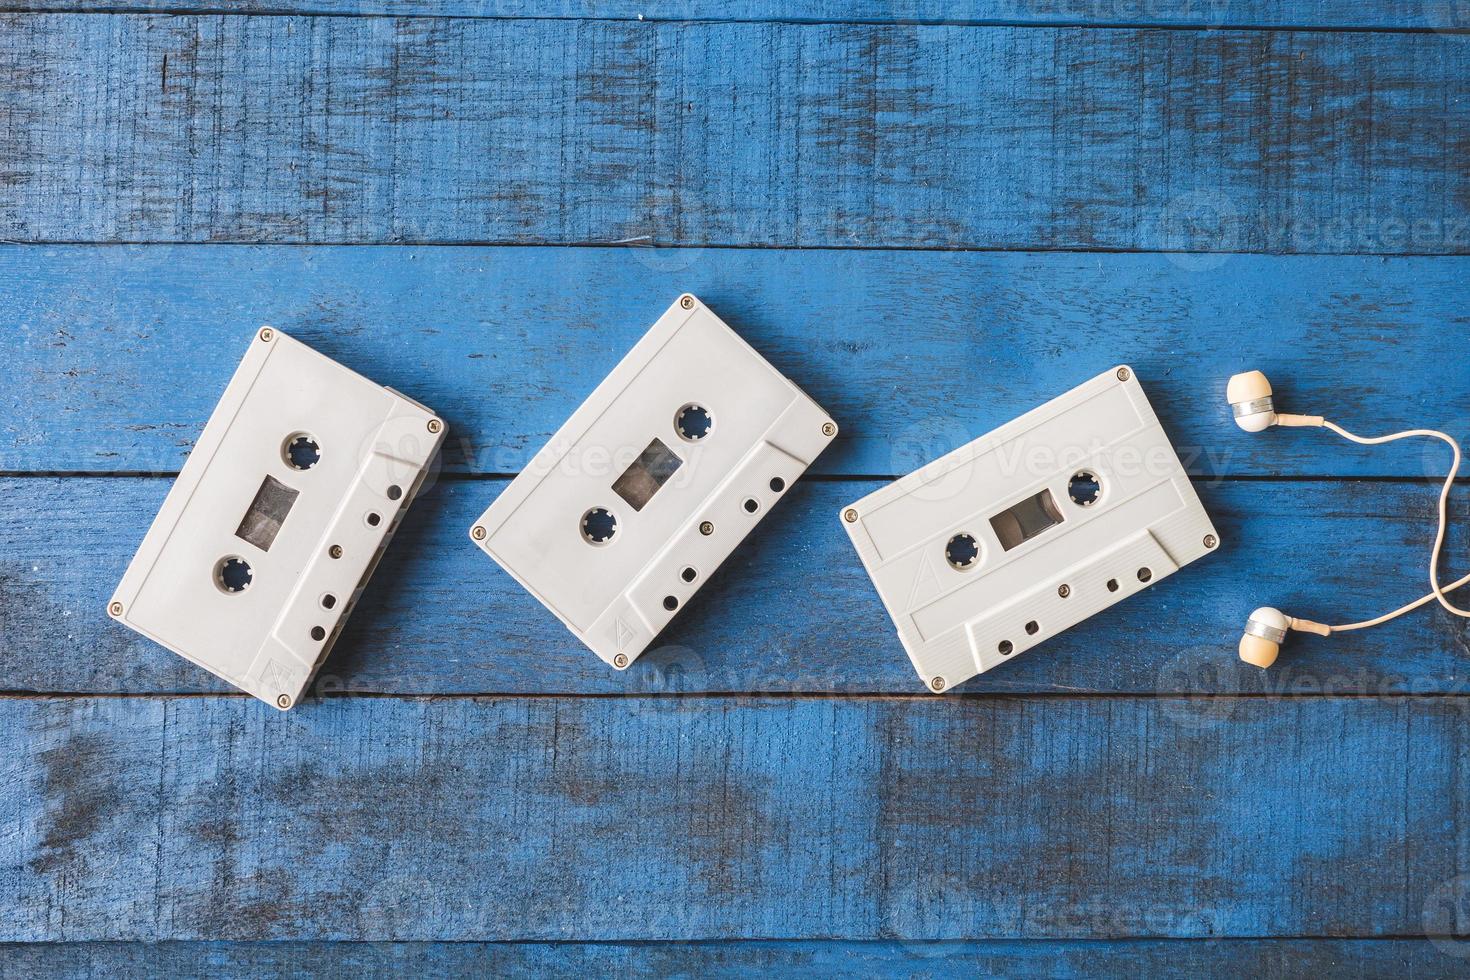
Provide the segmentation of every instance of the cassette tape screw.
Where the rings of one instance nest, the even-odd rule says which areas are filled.
[[[123,606],[121,602],[114,601],[108,606],[109,613],[114,616],[120,616],[123,612]]]
[[[694,296],[687,294],[680,297],[680,305],[683,309],[688,310],[693,308],[695,304]]]
[[[1117,376],[1120,381],[1128,381],[1131,375],[1129,370],[1126,368],[1119,368],[1117,372]]]
[[[262,329],[259,333],[259,339],[263,342],[269,342],[273,340],[274,336],[274,331],[268,327]]]
[[[486,531],[484,527],[479,525],[472,527],[471,535],[474,540],[483,540],[486,536]]]
[[[699,526],[699,530],[702,535],[707,536],[712,535],[714,531],[714,524],[710,521],[703,521]]]
[[[1069,598],[1071,591],[1069,584],[1061,584],[1058,589],[1058,595],[1062,598]]]
[[[836,434],[836,427],[834,423],[831,422],[827,422],[822,425],[822,432],[824,436],[831,437]]]
[[[329,549],[329,554],[332,559],[340,559],[344,551],[340,545],[332,545]]]
[[[437,419],[430,419],[427,423],[427,428],[430,433],[435,434],[440,433],[442,426],[442,422]]]
[[[1218,545],[1218,540],[1216,536],[1212,534],[1209,534],[1204,537],[1203,541],[1204,547],[1212,549]]]
[[[628,667],[628,659],[626,655],[622,653],[615,655],[613,663],[618,669],[622,669]]]
[[[858,517],[857,511],[853,508],[848,508],[843,515],[844,520],[849,523],[854,523],[857,521]]]
[[[291,699],[289,695],[283,694],[276,699],[277,706],[282,709],[288,709],[291,705]]]
[[[931,680],[930,685],[933,691],[938,692],[943,691],[946,685],[945,679],[941,676],[936,676]]]

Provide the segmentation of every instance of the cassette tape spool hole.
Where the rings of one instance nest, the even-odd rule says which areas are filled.
[[[675,429],[681,438],[690,442],[697,442],[706,438],[713,429],[714,421],[712,414],[704,407],[696,403],[687,403],[679,409],[675,417]]]
[[[695,581],[698,576],[697,570],[691,566],[687,566],[680,572],[680,578],[686,583],[691,583]]]
[[[608,509],[601,507],[595,507],[590,509],[583,515],[579,524],[581,534],[584,540],[593,545],[606,545],[614,539],[618,530],[618,522],[616,516]]]
[[[214,580],[217,587],[226,594],[232,595],[241,593],[248,589],[254,579],[251,567],[244,559],[237,556],[229,556],[220,560],[216,565],[214,571]]]
[[[745,500],[742,505],[743,509],[749,514],[754,514],[758,511],[760,506],[758,501],[753,496]]]
[[[784,491],[786,485],[784,480],[780,477],[773,477],[769,482],[770,490],[775,493],[780,493]]]
[[[1071,500],[1080,507],[1090,507],[1100,499],[1102,492],[1102,486],[1099,477],[1093,472],[1086,470],[1080,470],[1070,478],[1068,485],[1068,493]]]
[[[980,547],[974,536],[968,533],[961,532],[951,537],[945,547],[945,557],[949,564],[954,568],[962,571],[972,569],[978,565],[980,556]]]
[[[314,437],[305,432],[295,432],[288,436],[283,445],[282,456],[287,465],[296,470],[305,471],[317,465],[321,457],[320,447]]]

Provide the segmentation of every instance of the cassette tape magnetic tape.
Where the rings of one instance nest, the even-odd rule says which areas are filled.
[[[408,506],[420,488],[446,428],[426,407],[363,377],[268,326],[257,333],[109,603],[110,616],[245,691],[283,710],[294,705],[327,655]]]
[[[1132,370],[1125,366],[1110,371],[842,509],[840,517],[896,628],[915,669],[931,691],[941,692],[1004,662],[1159,580],[1219,546],[1219,538]]]
[[[620,670],[628,667],[834,438],[838,430],[831,418],[692,295],[685,294],[659,319],[469,530],[473,541],[529,591],[602,659]]]

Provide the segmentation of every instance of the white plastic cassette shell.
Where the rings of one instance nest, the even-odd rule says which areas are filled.
[[[836,436],[838,426],[815,402],[768,363],[698,299],[687,294],[669,308],[469,530],[473,540],[604,661],[622,670],[632,663]],[[627,463],[656,437],[684,461],[639,511],[618,498],[611,487]],[[612,510],[620,523],[616,538],[602,547],[589,544],[578,529],[582,514],[597,506]],[[681,439],[675,428],[676,413],[687,403],[708,407],[715,421],[709,436],[695,444]],[[696,570],[693,583],[680,578],[684,568]],[[754,514],[744,510],[747,499],[757,502]],[[700,532],[707,521],[713,533]]]
[[[110,616],[245,691],[283,710],[296,704],[329,650],[424,477],[447,429],[431,410],[346,368],[272,327],[258,331],[107,606]],[[268,475],[297,494],[266,551],[236,533]],[[218,585],[215,567],[225,557],[243,558],[253,570],[249,587],[231,595]],[[307,470],[288,465],[284,445],[294,434],[308,434],[320,447],[320,459]],[[322,606],[326,594],[335,598],[330,610]]]
[[[920,677],[931,691],[942,692],[1017,655],[1159,580],[1219,546],[1219,538],[1131,368],[1121,365],[840,510],[839,517],[874,584]],[[990,519],[1047,490],[1063,519],[1006,551]],[[955,568],[944,551],[954,534],[971,534],[980,546],[979,560],[970,568]],[[1068,494],[1072,477],[1083,470],[1098,476],[1102,493],[1090,506],[1079,506]]]

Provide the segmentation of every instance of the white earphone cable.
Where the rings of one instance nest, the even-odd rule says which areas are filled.
[[[1439,582],[1439,560],[1448,525],[1448,500],[1460,468],[1462,457],[1460,447],[1456,440],[1443,432],[1425,429],[1415,429],[1372,438],[1358,436],[1329,421],[1323,420],[1320,424],[1348,440],[1365,445],[1376,445],[1411,437],[1426,437],[1440,439],[1449,445],[1453,452],[1453,465],[1445,481],[1438,502],[1438,528],[1430,560],[1430,593],[1389,613],[1370,620],[1330,627],[1333,632],[1350,631],[1371,627],[1396,618],[1436,599],[1448,611],[1457,616],[1470,618],[1470,610],[1460,608],[1451,603],[1445,594],[1470,583],[1470,574],[1442,588]]]

